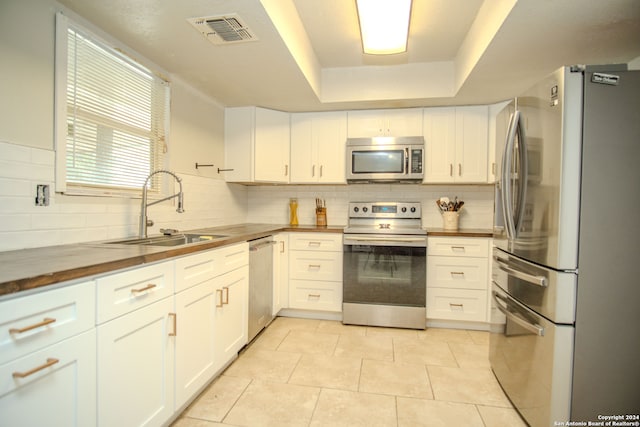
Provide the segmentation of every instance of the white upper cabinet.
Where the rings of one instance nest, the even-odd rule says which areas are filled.
[[[345,170],[345,146],[347,134],[347,112],[330,112],[328,113],[296,113],[291,115],[291,183],[346,183]]]
[[[423,135],[423,117],[421,108],[409,108],[405,109],[375,110],[361,110],[348,112],[348,138],[384,136],[396,137],[413,136],[419,136]]]
[[[224,169],[234,169],[223,173],[227,182],[261,182],[288,183],[290,172],[289,155],[290,133],[290,114],[283,112],[256,107],[225,108],[225,162]]]
[[[488,106],[472,106],[466,107],[424,108],[425,164],[425,183],[487,183],[488,141]]]

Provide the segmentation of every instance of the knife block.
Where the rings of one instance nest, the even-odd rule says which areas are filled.
[[[316,208],[316,226],[327,226],[326,208]]]

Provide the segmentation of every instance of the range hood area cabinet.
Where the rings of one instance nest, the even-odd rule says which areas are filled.
[[[423,136],[423,108],[404,108],[402,109],[372,110],[357,110],[348,112],[348,138],[372,137],[383,136],[392,137]]]
[[[343,111],[336,112],[308,113],[292,113],[291,118],[291,173],[290,182],[297,184],[346,184],[345,146],[347,135],[347,113]]]
[[[424,183],[488,183],[488,106],[466,106],[464,107],[447,107],[425,108],[423,118],[423,131],[425,139],[425,166]]]
[[[253,107],[237,107],[225,109],[225,165],[223,169],[233,169],[224,172],[225,180],[229,182],[250,183],[256,182],[273,183],[289,183],[290,175],[290,117],[289,113],[252,106]]]

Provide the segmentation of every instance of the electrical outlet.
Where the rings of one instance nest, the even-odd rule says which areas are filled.
[[[39,184],[36,188],[36,192],[35,205],[38,206],[48,206],[49,204],[49,185],[43,185]]]

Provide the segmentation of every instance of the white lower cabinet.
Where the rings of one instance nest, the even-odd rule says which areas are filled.
[[[175,297],[177,324],[177,333],[175,338],[176,348],[175,384],[176,392],[176,408],[182,407],[201,387],[207,383],[216,372],[215,357],[215,316],[217,296],[213,278],[179,293]]]
[[[96,382],[95,282],[88,281],[78,284],[65,286],[49,291],[7,300],[0,303],[0,426],[44,426],[61,427],[76,426],[80,427],[96,425]]]
[[[289,308],[310,310],[333,311],[342,311],[342,273],[343,265],[342,242],[342,234],[322,233],[290,233],[289,240],[290,244],[289,259]]]
[[[0,425],[16,427],[20,426],[81,427],[96,425],[96,389],[95,385],[96,365],[95,329],[85,332],[0,366]]]
[[[248,334],[248,298],[249,266],[245,266],[225,274],[214,279],[216,296],[215,318],[214,322],[215,352],[215,366],[216,372],[230,361],[247,342]]]
[[[174,368],[176,321],[174,310],[173,298],[167,298],[147,306],[98,326],[97,330],[98,364],[98,426],[157,426],[169,419],[174,414]]]
[[[428,242],[427,271],[427,318],[432,319],[479,322],[486,322],[488,314],[489,268],[489,256],[490,240],[485,238],[439,237],[429,237]]]

